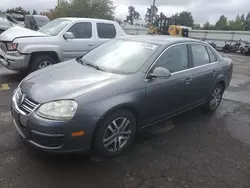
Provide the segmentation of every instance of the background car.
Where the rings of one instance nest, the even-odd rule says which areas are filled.
[[[31,29],[36,31],[40,29],[42,27],[50,22],[49,18],[47,16],[41,15],[25,15],[25,19],[24,24],[25,28]]]
[[[12,115],[17,129],[21,135],[33,145],[46,151],[65,152],[93,149],[103,156],[117,156],[130,145],[137,131],[155,123],[201,105],[209,112],[214,112],[220,105],[224,91],[228,88],[232,75],[232,60],[221,56],[216,50],[207,43],[182,37],[144,36],[129,36],[111,40],[99,46],[83,56],[69,61],[34,72],[25,78],[20,84],[14,93],[12,104]]]
[[[57,63],[83,55],[97,46],[112,38],[123,36],[127,35],[126,34],[118,23],[113,21],[108,20],[85,18],[59,18],[50,22],[37,31],[31,31],[33,30],[17,27],[13,27],[4,32],[0,36],[0,46],[5,45],[7,50],[0,50],[0,62],[6,67],[11,70],[32,72]]]
[[[5,18],[3,15],[2,16],[0,12],[0,34],[11,27],[12,27],[11,23],[6,19]]]

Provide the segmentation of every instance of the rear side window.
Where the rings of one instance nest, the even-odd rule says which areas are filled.
[[[210,63],[210,61],[208,53],[205,46],[200,44],[191,44],[192,50],[193,59],[194,67],[205,65]]]
[[[80,22],[82,23],[77,23],[72,26],[68,31],[68,32],[72,32],[74,34],[75,38],[80,39],[87,38],[91,38],[92,36],[92,24],[89,22]]]
[[[206,47],[209,55],[210,57],[210,62],[212,63],[217,61],[217,59],[215,55],[210,48]]]
[[[97,27],[98,37],[101,38],[115,38],[116,34],[116,30],[114,25],[113,24],[101,23],[97,23]]]

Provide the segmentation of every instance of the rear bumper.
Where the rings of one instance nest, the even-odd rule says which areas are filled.
[[[20,71],[25,70],[28,68],[29,62],[31,55],[27,54],[28,55],[21,54],[17,51],[9,52],[11,51],[9,51],[5,53],[0,49],[0,63],[4,65],[5,67],[9,69],[14,70]]]

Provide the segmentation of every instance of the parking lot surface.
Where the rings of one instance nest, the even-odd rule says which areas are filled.
[[[230,88],[226,92],[222,104],[216,113],[212,115],[202,113],[200,109],[196,109],[162,123],[140,133],[129,151],[120,157],[98,161],[87,155],[80,154],[68,155],[53,155],[41,152],[31,147],[23,141],[15,129],[12,122],[9,109],[11,94],[22,78],[20,74],[8,70],[0,65],[0,188],[12,187],[27,188],[31,187],[68,188],[94,188],[98,187],[118,188],[122,187],[131,188],[153,187],[158,188],[187,188],[191,187],[208,188],[250,188],[250,57],[225,54],[234,60],[234,73]]]

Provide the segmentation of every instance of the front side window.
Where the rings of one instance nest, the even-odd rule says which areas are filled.
[[[153,44],[141,42],[134,41],[130,41],[119,39],[112,39],[99,46],[88,53],[82,57],[81,61],[83,65],[85,64],[89,64],[97,66],[104,71],[119,74],[131,74],[137,72],[151,56],[155,53],[159,46]]]
[[[37,31],[50,35],[51,36],[55,36],[59,34],[71,21],[66,19],[56,19],[52,21],[47,24]]]
[[[188,56],[187,45],[183,44],[179,45],[177,45],[172,47],[168,49],[163,53],[155,64],[153,68],[153,69],[157,67],[162,67],[167,69],[172,73],[173,73],[187,69],[188,69]]]
[[[204,65],[209,64],[210,61],[209,56],[208,54],[205,46],[201,44],[192,44],[191,47],[192,47],[192,51],[193,59],[194,67],[196,67]]]
[[[113,24],[101,23],[97,23],[97,27],[98,35],[99,38],[115,38],[116,34],[116,30],[114,25]]]
[[[72,32],[76,39],[91,38],[92,36],[92,24],[89,22],[80,22],[82,23],[77,23],[72,26],[68,31],[68,32]]]

